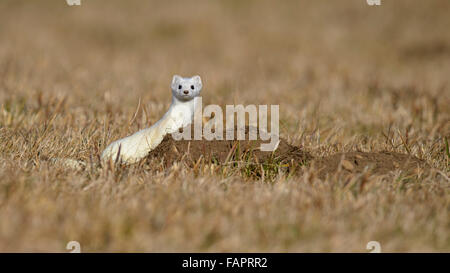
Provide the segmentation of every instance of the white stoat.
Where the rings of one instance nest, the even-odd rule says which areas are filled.
[[[165,135],[173,133],[186,126],[192,123],[194,115],[194,110],[198,102],[199,95],[202,88],[202,82],[200,76],[196,76],[189,78],[185,78],[175,75],[171,83],[172,95],[172,103],[169,109],[160,120],[150,127],[139,131],[129,136],[111,143],[103,152],[101,156],[102,161],[116,160],[118,155],[120,161],[125,164],[131,164],[139,161],[148,155],[148,153],[161,143]]]
[[[136,163],[148,155],[148,153],[161,143],[165,135],[172,133],[192,123],[196,106],[200,102],[199,97],[202,86],[202,82],[200,76],[196,76],[189,78],[184,78],[175,74],[171,83],[172,95],[172,104],[162,118],[149,128],[143,129],[127,137],[115,141],[106,147],[101,156],[101,160],[105,162],[119,159],[121,163],[126,164]],[[67,167],[80,170],[86,166],[85,162],[73,159],[62,159],[54,158],[52,161],[61,163]]]

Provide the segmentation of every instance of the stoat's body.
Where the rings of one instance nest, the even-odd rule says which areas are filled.
[[[139,131],[129,136],[111,143],[103,152],[101,156],[102,161],[114,160],[119,159],[122,163],[129,164],[137,162],[149,154],[148,153],[161,143],[165,135],[172,133],[192,123],[194,112],[202,86],[201,78],[198,75],[191,78],[184,78],[174,75],[171,86],[172,92],[172,103],[169,109],[160,120],[150,127]]]

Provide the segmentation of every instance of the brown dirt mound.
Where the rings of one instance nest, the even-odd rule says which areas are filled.
[[[276,164],[282,167],[289,172],[290,167],[309,164],[313,166],[319,170],[319,177],[323,178],[338,171],[342,171],[348,173],[362,173],[367,166],[372,174],[384,175],[396,170],[400,170],[407,173],[412,173],[416,174],[429,167],[426,162],[415,157],[404,154],[389,152],[379,152],[375,153],[359,152],[338,153],[333,155],[320,158],[314,158],[307,152],[298,147],[291,145],[281,138],[278,148],[273,152],[264,152],[259,150],[260,144],[265,142],[258,140],[250,140],[235,141],[219,140],[208,141],[204,139],[200,140],[174,140],[171,135],[167,135],[162,142],[157,148],[150,152],[148,159],[158,158],[164,161],[165,166],[169,166],[176,162],[184,161],[190,166],[203,159],[207,162],[222,164],[239,161],[261,164]],[[248,128],[246,128],[246,139],[248,139]]]
[[[325,157],[315,159],[313,163],[319,170],[319,177],[324,177],[328,174],[333,174],[340,170],[349,173],[362,173],[367,166],[370,170],[370,173],[380,175],[387,174],[392,171],[399,170],[408,173],[412,173],[417,174],[429,168],[426,162],[415,157],[409,155],[390,152],[369,153],[365,152],[350,152],[346,153],[340,153]]]
[[[245,140],[238,141],[236,140],[215,140],[209,141],[204,139],[200,140],[174,140],[171,135],[167,135],[158,147],[149,153],[149,158],[163,158],[166,165],[170,165],[177,161],[186,160],[192,164],[203,158],[207,161],[222,164],[232,161],[241,160],[250,161],[259,163],[274,162],[282,164],[291,163],[303,164],[311,160],[312,156],[307,152],[303,151],[298,147],[288,144],[285,140],[280,138],[280,142],[277,149],[273,152],[264,152],[259,149],[260,145],[267,142],[259,140],[248,140],[248,126],[245,131]]]

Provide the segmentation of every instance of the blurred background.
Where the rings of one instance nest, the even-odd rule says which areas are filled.
[[[360,106],[370,112],[372,101],[366,97],[392,92],[395,100],[401,98],[407,88],[407,96],[417,96],[424,93],[440,100],[434,101],[443,108],[449,96],[448,85],[450,60],[449,1],[443,0],[422,1],[418,0],[382,1],[382,6],[370,6],[363,0],[327,1],[239,1],[125,1],[83,0],[80,6],[70,6],[63,0],[34,1],[4,0],[0,2],[0,97],[2,101],[13,96],[64,96],[72,108],[89,105],[90,109],[103,110],[106,105],[111,111],[134,111],[139,97],[145,102],[170,102],[168,88],[173,73],[187,76],[199,74],[204,80],[203,103],[281,104],[282,119],[305,118],[305,114],[321,111],[324,117],[338,113],[343,118],[350,118],[349,109]]]

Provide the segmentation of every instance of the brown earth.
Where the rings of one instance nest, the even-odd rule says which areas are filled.
[[[280,139],[280,143],[274,152],[269,152],[261,151],[259,148],[262,143],[267,143],[269,142],[260,140],[259,135],[257,140],[249,140],[249,130],[246,126],[245,133],[245,140],[213,140],[209,141],[205,139],[199,140],[174,140],[171,135],[167,135],[162,142],[149,154],[149,158],[162,158],[167,167],[177,161],[184,160],[191,163],[194,163],[203,158],[208,162],[221,164],[225,164],[239,160],[243,160],[258,163],[276,162],[282,164],[294,162],[303,164],[311,160],[312,156],[307,152],[303,151],[298,147],[289,144],[284,139]],[[192,129],[192,137],[194,133]]]
[[[319,177],[323,178],[328,175],[332,175],[339,171],[347,173],[361,173],[368,170],[371,174],[383,175],[396,170],[411,174],[417,174],[424,171],[428,166],[426,162],[410,155],[391,152],[355,152],[339,153],[323,157],[313,157],[310,153],[290,144],[284,139],[280,137],[280,142],[277,148],[274,152],[267,152],[259,150],[260,144],[266,142],[259,140],[248,140],[248,126],[245,132],[245,140],[215,140],[209,141],[204,139],[200,140],[175,140],[171,135],[167,135],[162,142],[157,148],[150,152],[148,159],[161,159],[166,167],[170,166],[175,162],[183,161],[189,166],[193,166],[203,159],[206,163],[227,164],[238,162],[243,162],[249,164],[266,164],[277,165],[284,168],[288,173],[292,167],[308,165],[313,166],[319,170]]]
[[[404,173],[413,174],[419,174],[429,168],[426,162],[410,155],[391,152],[350,152],[346,153],[339,153],[321,158],[316,158],[313,163],[320,170],[319,177],[324,177],[335,173],[339,170],[348,173],[362,173],[367,167],[371,174],[383,175],[393,171],[399,170]]]

